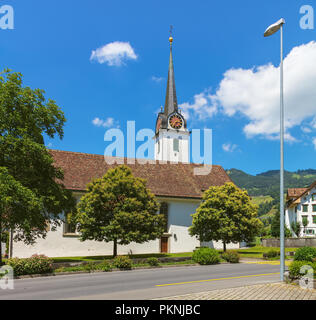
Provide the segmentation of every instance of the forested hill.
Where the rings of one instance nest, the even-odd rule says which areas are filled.
[[[230,169],[226,171],[227,173],[237,186],[241,188],[245,188],[251,196],[270,196],[275,199],[279,193],[280,183],[279,170],[271,170],[254,176],[237,169]],[[309,186],[312,182],[316,181],[316,170],[312,169],[308,169],[306,170],[300,170],[293,172],[285,171],[284,175],[285,189],[285,193],[288,188],[300,188]]]

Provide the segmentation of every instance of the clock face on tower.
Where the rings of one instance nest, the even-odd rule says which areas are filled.
[[[175,129],[179,129],[183,126],[183,122],[182,118],[178,115],[172,115],[169,119],[169,123],[172,128]]]

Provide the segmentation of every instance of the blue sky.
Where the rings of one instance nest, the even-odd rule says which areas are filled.
[[[282,17],[286,20],[284,32],[284,55],[289,57],[285,65],[285,103],[287,123],[287,141],[285,147],[285,168],[292,171],[305,168],[316,168],[316,101],[314,92],[316,87],[316,45],[312,42],[316,37],[316,30],[302,30],[299,23],[302,16],[299,11],[302,5],[314,5],[311,1],[268,0],[264,1],[185,1],[111,1],[89,0],[46,1],[34,0],[22,1],[5,0],[0,3],[14,6],[14,30],[0,30],[0,69],[7,67],[23,74],[25,85],[45,89],[47,97],[55,100],[65,113],[67,120],[64,140],[47,140],[46,144],[55,149],[102,154],[107,144],[103,140],[106,128],[119,126],[124,132],[128,120],[136,120],[136,129],[149,128],[154,129],[157,111],[164,103],[169,54],[169,25],[174,25],[174,44],[173,49],[178,103],[189,116],[188,125],[189,129],[213,128],[213,163],[222,165],[225,169],[237,168],[253,174],[279,167],[279,144],[276,131],[278,120],[278,102],[279,33],[269,38],[262,37],[266,27]],[[130,47],[125,47],[127,56],[119,66],[107,61],[101,63],[96,59],[90,60],[93,51],[115,42],[128,43]]]

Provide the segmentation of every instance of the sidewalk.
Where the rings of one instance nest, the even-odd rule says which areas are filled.
[[[283,283],[270,283],[268,284],[264,284],[248,286],[204,292],[170,297],[161,298],[158,300],[316,300],[316,290],[304,289],[296,285],[287,284]]]

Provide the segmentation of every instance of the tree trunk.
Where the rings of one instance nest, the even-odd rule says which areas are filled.
[[[116,257],[117,255],[117,239],[114,240],[113,251],[113,257]]]
[[[9,234],[9,258],[12,258],[13,256],[13,231],[14,230],[10,229]]]
[[[225,253],[226,251],[226,242],[224,240],[223,245],[223,249]]]

